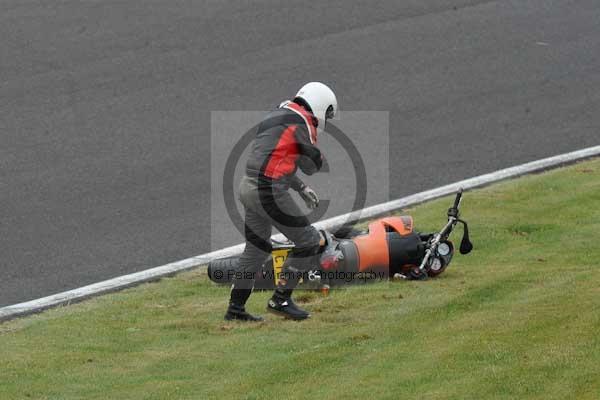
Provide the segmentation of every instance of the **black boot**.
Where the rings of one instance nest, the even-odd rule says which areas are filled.
[[[236,288],[236,285],[234,284],[231,291],[231,296],[229,306],[225,315],[224,319],[229,321],[234,320],[250,322],[258,322],[263,321],[263,318],[259,316],[255,316],[245,311],[245,304],[251,293],[253,289],[244,289]]]
[[[288,319],[299,320],[309,319],[310,315],[307,311],[303,310],[296,305],[291,298],[292,289],[283,290],[278,288],[268,302],[267,309],[270,312]]]
[[[263,318],[259,316],[255,316],[245,311],[245,307],[230,303],[230,304],[224,317],[225,320],[230,321],[234,320],[248,322],[259,322],[263,321]]]

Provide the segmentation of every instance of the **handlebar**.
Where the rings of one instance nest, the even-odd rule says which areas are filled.
[[[459,188],[459,189],[456,195],[454,203],[453,208],[457,209],[459,207],[463,192],[463,188]]]
[[[469,248],[464,252],[461,250],[462,255],[470,252],[472,245],[468,239],[468,231],[465,222],[459,219],[459,208],[463,193],[463,188],[459,188],[456,194],[453,206],[448,211],[448,221],[441,231],[433,235],[433,237],[429,239],[429,246],[426,251],[423,259],[419,267],[420,272],[424,272],[429,260],[435,252],[441,241],[446,239],[449,236],[457,222],[462,222],[465,226],[465,233],[463,237],[463,243],[466,237],[467,244],[461,243],[461,248]]]
[[[459,214],[459,207],[461,200],[463,192],[463,188],[459,188],[458,193],[457,191],[453,206],[449,209],[448,210],[448,217],[458,218]]]

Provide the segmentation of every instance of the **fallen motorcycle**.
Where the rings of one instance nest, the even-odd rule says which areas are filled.
[[[458,222],[464,225],[463,236],[459,249],[461,254],[468,254],[472,249],[467,223],[460,218],[460,206],[463,192],[461,188],[457,193],[452,207],[448,209],[446,225],[437,233],[422,233],[415,230],[412,216],[392,216],[378,219],[368,224],[368,230],[358,231],[351,229],[339,230],[334,234],[324,230],[320,231],[322,237],[319,258],[318,268],[306,272],[303,277],[303,284],[317,289],[331,286],[392,278],[396,279],[419,280],[436,277],[443,273],[451,262],[455,251],[453,243],[448,239]],[[291,242],[273,242],[271,255],[267,257],[255,279],[255,289],[273,289],[282,273],[282,266],[294,246]],[[228,284],[240,272],[238,266],[240,259],[236,256],[211,261],[208,266],[208,274],[213,283]]]

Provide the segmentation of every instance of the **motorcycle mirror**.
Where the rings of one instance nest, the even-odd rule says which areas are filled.
[[[463,224],[464,229],[463,236],[460,246],[459,250],[461,254],[465,255],[471,252],[473,248],[473,244],[470,240],[469,235],[468,226],[466,222],[462,220],[458,220]]]

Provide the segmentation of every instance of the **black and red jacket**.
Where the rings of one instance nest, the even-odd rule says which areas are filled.
[[[246,173],[249,177],[257,179],[259,186],[275,187],[286,190],[291,186],[295,190],[301,190],[305,184],[296,176],[296,172],[299,167],[305,174],[311,175],[320,170],[323,162],[322,154],[316,146],[317,134],[317,120],[312,114],[299,105],[293,102],[283,102],[279,108],[268,114],[261,124],[259,124],[256,137],[246,165]]]

